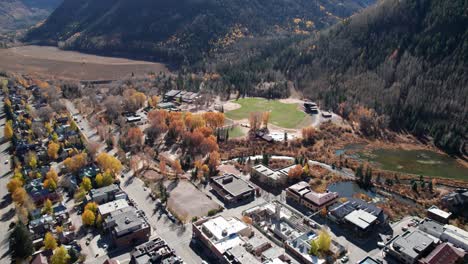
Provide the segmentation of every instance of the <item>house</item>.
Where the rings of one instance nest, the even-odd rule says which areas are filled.
[[[295,166],[295,165],[288,166],[284,168],[278,170],[274,170],[262,164],[259,164],[252,167],[251,174],[252,179],[269,186],[274,187],[284,186],[288,180],[288,174],[289,170]]]
[[[115,213],[110,217],[105,219],[105,227],[111,231],[112,239],[112,243],[117,247],[127,247],[132,245],[136,245],[148,241],[151,234],[151,229],[149,225],[146,220],[142,211],[137,211],[134,207],[129,207],[132,209],[125,209]]]
[[[312,102],[304,102],[304,109],[306,113],[317,114],[318,114],[318,107],[316,103]]]
[[[412,264],[417,263],[419,259],[420,259],[426,256],[433,250],[435,246],[435,242],[433,238],[421,231],[417,230],[411,232],[407,231],[393,241],[388,248],[388,253],[392,256],[399,260],[399,263]]]
[[[359,264],[382,264],[373,258],[368,256],[362,260],[357,263]]]
[[[338,193],[334,192],[318,193],[312,190],[309,184],[303,181],[298,183],[291,186],[286,189],[286,200],[290,202],[293,201],[293,206],[298,204],[305,207],[310,210],[315,211],[321,210],[323,208],[327,207],[332,204],[336,201],[338,197]]]
[[[175,109],[176,107],[174,103],[170,102],[166,102],[164,103],[160,103],[156,106],[160,109],[168,110]]]
[[[427,216],[432,219],[441,223],[447,224],[452,214],[448,212],[446,212],[438,208],[438,207],[434,205],[427,209]]]
[[[94,189],[90,190],[89,195],[89,199],[87,200],[95,202],[99,204],[103,204],[109,202],[110,202],[116,199],[116,195],[123,192],[116,184],[112,184],[112,185],[107,186],[96,189]]]
[[[219,195],[225,204],[235,204],[244,202],[248,202],[253,200],[255,196],[255,188],[250,184],[248,182],[233,174],[225,174],[221,176],[213,177],[212,176],[210,185],[215,192]]]
[[[274,140],[272,136],[265,132],[261,131],[256,131],[255,136],[256,134],[256,137],[261,139],[267,142],[272,143]]]
[[[248,225],[236,218],[224,218],[222,215],[209,218],[205,218],[197,221],[192,224],[193,238],[196,239],[205,245],[212,254],[217,257],[220,263],[233,263],[224,256],[228,251],[237,246],[242,245],[245,243],[242,237],[252,237],[253,232]]]
[[[332,113],[327,111],[322,111],[322,117],[325,118],[332,118]]]
[[[468,205],[468,189],[457,189],[457,190],[442,197],[441,202],[443,206],[452,212],[456,214],[460,215],[464,217],[468,217],[468,210],[464,210]]]
[[[167,101],[173,101],[175,100],[177,95],[182,92],[179,90],[172,90],[168,91],[168,92],[164,94],[164,100]]]
[[[28,225],[29,226],[29,230],[33,238],[34,239],[43,238],[46,232],[53,230],[55,223],[53,216],[47,215],[46,215],[42,217],[41,218],[30,221]]]
[[[453,264],[462,263],[465,254],[462,250],[454,248],[454,247],[446,243],[441,243],[427,256],[423,258],[418,262],[421,264]]]
[[[156,238],[149,241],[134,248],[131,253],[131,264],[148,264],[165,263],[176,264],[183,263],[182,259],[176,255],[174,250],[167,245],[165,241],[160,238]]]
[[[126,122],[129,123],[135,123],[141,121],[142,119],[140,115],[135,114],[135,115],[130,116],[126,116]]]

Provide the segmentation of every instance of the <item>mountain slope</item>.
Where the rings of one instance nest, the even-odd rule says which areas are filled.
[[[119,54],[159,59],[185,60],[194,61],[200,59],[205,52],[222,47],[244,36],[251,36],[295,30],[310,32],[332,24],[342,17],[346,17],[367,6],[375,0],[272,0],[266,1],[256,0],[101,0],[65,0],[47,20],[42,26],[30,32],[26,39],[46,43],[59,44],[66,48],[109,54]]]
[[[257,84],[244,76],[254,76],[258,79],[268,79],[263,73],[280,72],[307,96],[315,100],[320,100],[327,106],[346,113],[353,110],[355,104],[361,104],[389,117],[389,126],[394,129],[409,131],[417,135],[432,135],[437,145],[452,153],[467,153],[468,117],[468,1],[464,0],[441,1],[437,0],[385,0],[381,5],[372,7],[344,22],[323,32],[317,37],[301,41],[280,49],[267,51],[243,61],[232,67],[219,67],[228,80],[235,80],[231,84],[237,87],[246,87],[243,93],[251,93]]]
[[[0,32],[3,32],[27,28],[44,19],[51,13],[56,6],[58,6],[61,0],[2,0],[0,3]]]

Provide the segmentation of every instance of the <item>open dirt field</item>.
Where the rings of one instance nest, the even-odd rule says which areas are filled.
[[[132,72],[137,76],[141,76],[150,72],[168,71],[164,64],[142,61],[138,61],[120,58],[116,58],[99,56],[70,51],[64,51],[54,47],[32,46],[23,46],[7,49],[0,49],[0,70],[41,75],[50,78],[59,78],[85,80],[111,80],[120,79],[124,77],[131,76]]]
[[[178,182],[176,186],[171,186],[176,184],[170,182],[167,188],[170,194],[168,201],[168,208],[180,217],[186,219],[184,220],[189,221],[195,216],[199,217],[206,216],[210,210],[214,209],[218,209],[220,206],[215,202],[210,199],[203,193],[197,189],[190,183],[182,180]]]

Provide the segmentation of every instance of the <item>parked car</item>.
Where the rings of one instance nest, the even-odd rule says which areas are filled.
[[[349,257],[347,256],[345,256],[340,259],[341,261],[341,263],[347,263],[349,261]]]
[[[381,242],[378,242],[377,245],[380,249],[381,248],[385,247],[385,243]]]

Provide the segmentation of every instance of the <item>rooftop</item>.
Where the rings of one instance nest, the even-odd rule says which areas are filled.
[[[334,199],[338,198],[338,193],[334,192],[320,193],[315,192],[311,190],[311,191],[305,194],[304,197],[304,198],[313,203],[319,206],[323,205],[329,202],[334,200]]]
[[[452,214],[448,212],[446,212],[440,209],[436,206],[431,206],[427,211],[442,218],[446,219],[450,218],[450,217]]]
[[[254,187],[248,183],[244,180],[237,176],[232,174],[225,174],[225,175],[212,178],[213,182],[215,182],[220,186],[226,191],[234,197],[241,195],[247,192],[254,190]]]
[[[444,231],[444,226],[442,225],[437,222],[430,219],[425,219],[420,223],[418,228],[421,230],[430,234],[437,234],[437,237],[441,235]]]
[[[201,224],[194,223],[210,241],[219,252],[223,253],[228,250],[236,246],[244,244],[244,241],[240,238],[239,233],[243,232],[249,228],[246,224],[236,218],[227,219],[222,216],[218,216],[208,219],[200,220]]]
[[[310,186],[307,182],[303,181],[301,181],[289,187],[288,186],[288,191],[289,190],[298,194],[302,196],[309,192],[310,192]]]
[[[112,184],[112,185],[107,186],[96,189],[94,189],[90,190],[90,193],[91,197],[95,197],[103,195],[107,195],[109,193],[116,192],[120,190],[118,186],[116,184]]]
[[[368,256],[366,258],[359,262],[357,263],[360,264],[381,264],[378,262],[374,259]]]
[[[120,213],[120,214],[114,216],[115,225],[114,225],[113,229],[113,233],[117,236],[122,236],[134,231],[144,228],[148,226],[147,222],[144,219],[141,214],[134,209],[134,210],[125,211]]]
[[[420,231],[416,230],[416,231],[404,233],[402,236],[397,238],[393,243],[393,249],[398,252],[401,252],[410,257],[416,260],[420,255],[420,254],[429,248],[433,244],[434,240],[424,233]]]
[[[352,212],[345,216],[345,219],[349,222],[357,226],[362,229],[366,229],[371,225],[377,220],[377,217],[361,209]]]
[[[262,164],[260,164],[253,167],[256,171],[264,175],[265,176],[274,180],[277,180],[284,176],[287,176],[290,169],[294,167],[295,165],[288,166],[284,168],[278,170],[274,170]]]
[[[233,258],[237,261],[234,263],[251,264],[260,264],[262,263],[258,260],[251,254],[242,246],[239,245],[234,247],[227,252],[226,251],[225,257],[231,261],[234,260],[230,258]]]
[[[100,205],[99,204],[98,210],[101,215],[106,215],[113,212],[124,208],[129,206],[128,202],[125,200],[122,199],[113,201]]]
[[[468,232],[455,226],[451,225],[445,225],[444,228],[445,229],[444,234],[448,235],[451,237],[455,238],[459,241],[463,241],[466,244],[468,244]]]
[[[182,91],[179,90],[172,90],[168,91],[165,95],[165,96],[172,97],[176,96],[177,95]]]
[[[421,258],[421,263],[426,264],[453,264],[457,263],[457,261],[464,257],[465,253],[464,252],[453,247],[446,243],[441,243],[443,244],[438,245],[429,255],[422,259]]]

